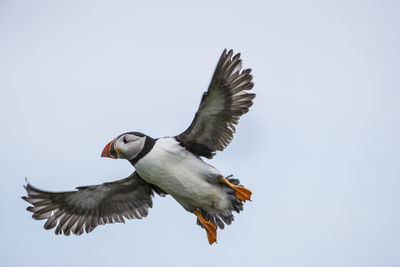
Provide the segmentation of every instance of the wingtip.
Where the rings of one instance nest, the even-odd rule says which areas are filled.
[[[25,179],[26,185],[24,185],[22,186],[26,189],[24,190],[28,190],[28,188],[30,185],[28,180],[26,176],[25,175]]]
[[[238,53],[233,57],[232,61],[240,60],[241,53],[240,52]]]

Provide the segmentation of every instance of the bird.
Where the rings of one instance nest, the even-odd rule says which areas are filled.
[[[95,185],[77,187],[75,191],[57,192],[44,191],[33,186],[27,181],[25,187],[27,194],[21,198],[32,204],[26,209],[33,213],[32,217],[37,220],[45,220],[44,229],[55,229],[55,234],[80,235],[85,232],[89,233],[99,225],[115,223],[124,223],[126,219],[141,219],[147,216],[153,204],[152,200],[155,194],[162,196],[170,195],[187,211],[195,215],[197,224],[206,231],[207,239],[210,245],[217,241],[217,229],[224,229],[224,225],[230,225],[234,219],[233,212],[242,212],[244,202],[251,199],[252,192],[239,183],[241,182],[231,175],[225,176],[216,168],[206,162],[205,158],[212,159],[217,152],[225,149],[231,141],[240,117],[249,111],[256,94],[247,92],[253,88],[251,69],[242,69],[241,54],[225,49],[219,59],[207,91],[203,93],[199,107],[189,127],[178,135],[159,138],[153,138],[140,132],[129,132],[121,134],[108,143],[102,151],[101,156],[107,158],[128,160],[134,168],[133,173],[124,179]]]

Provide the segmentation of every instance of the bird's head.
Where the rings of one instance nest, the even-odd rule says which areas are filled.
[[[102,152],[101,157],[107,157],[115,159],[126,159],[131,160],[135,158],[142,150],[145,144],[146,139],[146,135],[138,132],[130,132],[121,135],[114,139],[105,146]]]

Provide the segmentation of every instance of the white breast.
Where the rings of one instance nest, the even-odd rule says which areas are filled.
[[[188,204],[196,207],[200,207],[208,210],[213,209],[217,210],[227,208],[230,204],[218,183],[212,183],[213,180],[217,181],[220,174],[217,169],[209,165],[179,145],[175,138],[167,137],[158,139],[150,152],[135,164],[135,168],[139,175],[148,182],[156,185],[171,195],[182,204]]]

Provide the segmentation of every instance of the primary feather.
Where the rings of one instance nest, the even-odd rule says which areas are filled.
[[[248,69],[241,71],[242,63],[239,53],[232,57],[233,51],[231,50],[227,53],[225,49],[221,56],[208,89],[203,95],[199,108],[191,124],[188,129],[176,137],[185,148],[197,155],[212,158],[216,151],[222,151],[232,140],[235,129],[235,125],[238,123],[240,116],[248,112],[250,106],[252,105],[255,94],[248,93],[247,90],[251,90],[254,85],[252,81],[251,70]]]
[[[160,189],[153,186],[145,181],[135,172],[127,178],[112,182],[105,183],[97,185],[78,187],[77,191],[59,192],[57,193],[40,190],[32,186],[28,183],[26,187],[27,192],[27,196],[22,198],[34,206],[27,207],[27,210],[33,212],[32,218],[39,220],[47,220],[44,226],[45,229],[51,229],[56,227],[55,233],[69,235],[71,232],[78,235],[82,234],[84,230],[89,234],[96,226],[108,223],[124,222],[124,218],[129,219],[140,219],[147,216],[148,209],[152,207],[152,202],[153,190],[161,194]]]

